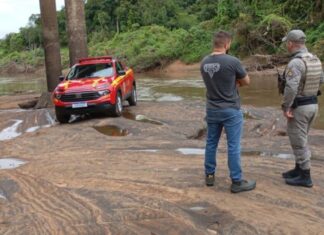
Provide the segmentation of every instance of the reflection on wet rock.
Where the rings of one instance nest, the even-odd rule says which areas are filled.
[[[0,169],[13,169],[18,167],[26,163],[27,162],[18,159],[12,158],[3,158],[1,159],[0,160]]]
[[[13,139],[25,133],[29,133],[34,132],[42,128],[46,128],[55,125],[54,113],[52,110],[44,109],[38,110],[31,110],[20,112],[0,112],[0,119],[1,117],[0,125],[0,141],[3,141]]]
[[[110,136],[116,137],[123,136],[127,136],[129,133],[129,131],[118,126],[110,125],[106,125],[108,126],[95,126],[94,129],[95,129],[99,132],[105,135]]]
[[[122,116],[127,119],[141,122],[153,124],[158,125],[162,125],[165,124],[157,120],[155,120],[144,115],[136,115],[127,110],[123,112]]]
[[[11,120],[15,122],[10,126],[4,129],[0,132],[0,141],[13,139],[14,138],[20,136],[21,134],[22,133],[18,132],[18,128],[23,122],[23,120]]]

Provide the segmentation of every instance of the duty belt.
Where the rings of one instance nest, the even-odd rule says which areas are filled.
[[[296,108],[300,106],[312,104],[316,104],[318,103],[317,96],[310,96],[306,97],[296,97],[293,103],[292,108]]]

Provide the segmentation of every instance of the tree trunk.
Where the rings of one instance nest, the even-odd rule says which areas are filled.
[[[52,101],[51,93],[47,92],[43,92],[41,96],[38,100],[37,103],[34,108],[36,109],[40,109],[54,107],[54,105]]]
[[[55,0],[39,0],[40,6],[42,27],[43,39],[44,43],[45,59],[46,72],[47,84],[47,88],[49,92],[53,91],[59,82],[58,78],[62,72],[61,62],[60,49],[58,29]]]
[[[65,4],[67,24],[69,51],[70,62],[70,66],[76,63],[78,59],[83,58],[88,56],[87,41],[86,28],[85,19],[84,4],[84,0],[65,0]]]

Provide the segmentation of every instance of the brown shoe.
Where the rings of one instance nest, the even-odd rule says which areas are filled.
[[[214,174],[207,174],[205,179],[206,185],[206,186],[211,187],[209,186],[214,186],[215,178]]]

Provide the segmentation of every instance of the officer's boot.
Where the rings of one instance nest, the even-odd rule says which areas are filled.
[[[294,178],[300,175],[300,170],[301,170],[299,166],[300,165],[296,163],[295,166],[295,168],[286,172],[282,173],[282,177],[286,179]]]
[[[289,185],[297,186],[312,187],[313,185],[310,173],[310,172],[309,168],[308,170],[300,170],[300,175],[294,178],[288,178],[286,179],[286,183]]]

